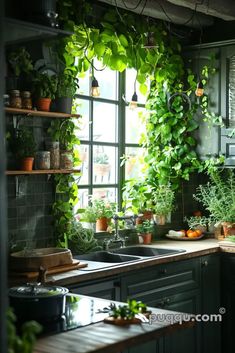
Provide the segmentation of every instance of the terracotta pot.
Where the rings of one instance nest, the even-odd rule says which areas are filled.
[[[26,171],[32,171],[33,167],[34,158],[32,157],[25,157],[27,158],[23,158],[21,161],[20,169]]]
[[[110,172],[111,166],[108,164],[94,164],[94,173],[97,175],[102,176],[106,175]]]
[[[226,236],[235,235],[235,223],[228,222],[224,222],[222,223],[224,235],[226,238]]]
[[[152,233],[146,233],[142,234],[139,234],[139,239],[140,243],[145,244],[150,244],[152,240]]]
[[[151,211],[144,211],[141,215],[140,213],[136,219],[136,224],[141,224],[145,221],[148,220],[152,220],[153,216],[153,212]]]
[[[36,103],[37,109],[41,111],[48,111],[46,112],[50,111],[51,99],[49,98],[38,98],[37,102]]]
[[[99,231],[106,231],[108,227],[109,221],[110,220],[106,217],[102,217],[98,219],[97,218],[96,225],[96,230]]]

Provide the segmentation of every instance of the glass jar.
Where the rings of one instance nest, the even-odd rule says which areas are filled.
[[[22,91],[21,95],[22,101],[22,107],[23,109],[27,109],[31,110],[32,108],[32,104],[31,93],[28,91]]]
[[[9,106],[9,95],[8,94],[4,94],[3,96],[4,106],[7,107]]]
[[[22,108],[22,100],[20,96],[20,91],[18,90],[11,90],[10,93],[10,99],[9,104],[10,102],[10,107],[15,108],[20,108],[18,109]]]
[[[48,151],[38,151],[37,153],[36,151],[35,162],[35,169],[41,170],[45,170],[50,169],[50,152]]]
[[[60,167],[60,153],[59,142],[57,141],[51,141],[50,139],[46,139],[45,142],[46,149],[50,151],[50,169],[59,169]]]
[[[60,169],[73,169],[73,152],[71,151],[62,151],[60,154]]]

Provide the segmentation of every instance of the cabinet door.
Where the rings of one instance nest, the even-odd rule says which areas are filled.
[[[203,256],[201,259],[201,288],[202,294],[201,313],[206,315],[215,314],[215,315],[220,313],[220,260],[220,254],[214,254],[216,255]],[[210,352],[219,353],[221,345],[221,323],[218,319],[218,321],[214,321],[202,322],[200,324],[202,332],[202,345],[201,352],[206,353]]]
[[[120,300],[120,283],[118,279],[114,279],[112,280],[102,281],[94,283],[93,280],[91,284],[91,282],[83,283],[79,286],[77,283],[76,286],[70,286],[69,288],[71,292],[78,294],[86,295],[94,297],[96,297],[109,300],[118,301]]]
[[[222,285],[222,293],[221,307],[225,308],[225,314],[223,315],[222,326],[222,341],[223,353],[230,353],[234,352],[234,333],[235,311],[235,299],[234,301],[235,295],[235,254],[230,254],[224,253],[226,254],[222,254],[222,267],[221,271]]]

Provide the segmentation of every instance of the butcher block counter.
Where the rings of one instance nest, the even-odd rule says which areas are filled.
[[[94,352],[99,353],[115,353],[122,352],[124,349],[157,339],[163,336],[170,334],[175,331],[193,327],[195,323],[192,316],[191,322],[188,314],[185,322],[181,319],[183,318],[182,313],[159,309],[151,308],[153,318],[150,323],[133,324],[129,325],[121,326],[106,323],[102,321],[86,326],[58,334],[44,337],[38,339],[33,353],[90,353]],[[110,302],[103,299],[104,305],[109,306]],[[159,315],[159,320],[157,319],[157,315]],[[95,300],[100,300],[98,299],[92,298]]]

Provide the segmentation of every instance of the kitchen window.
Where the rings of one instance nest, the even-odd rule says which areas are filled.
[[[131,70],[121,73],[106,68],[101,71],[95,71],[94,75],[99,84],[100,90],[100,97],[91,97],[90,92],[91,82],[93,78],[91,71],[86,73],[78,82],[80,87],[76,96],[75,103],[77,106],[77,110],[82,116],[79,133],[78,136],[81,142],[79,149],[81,164],[82,176],[78,178],[79,192],[79,208],[83,208],[87,206],[88,202],[88,195],[93,195],[98,198],[104,197],[112,201],[117,201],[121,206],[121,190],[125,179],[136,177],[141,173],[141,167],[139,159],[143,158],[143,150],[138,144],[142,132],[143,134],[145,125],[141,117],[145,112],[144,104],[146,99],[138,90],[139,86],[137,82],[138,108],[131,110],[128,105],[134,92],[134,84],[136,76],[136,70]],[[124,155],[128,159],[124,167],[120,167],[121,159]]]

